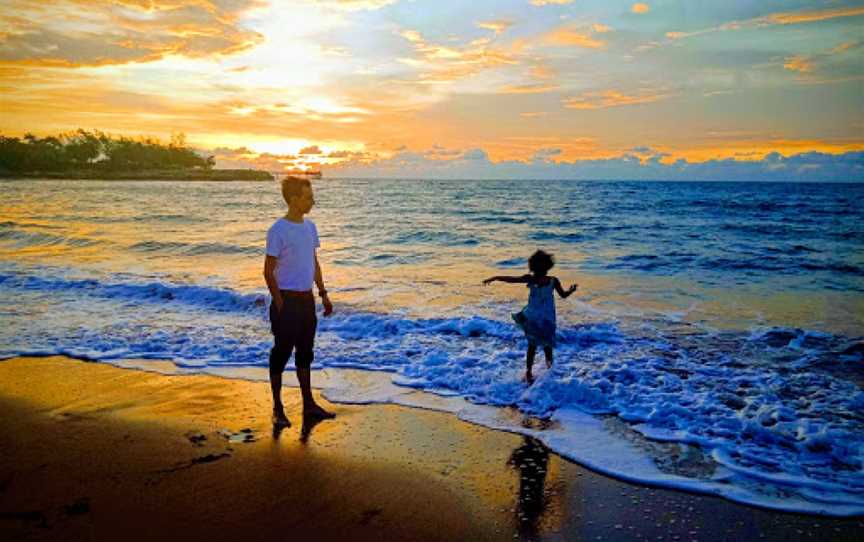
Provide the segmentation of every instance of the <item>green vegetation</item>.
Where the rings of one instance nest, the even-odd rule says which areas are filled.
[[[267,172],[251,170],[214,170],[214,157],[202,157],[186,145],[185,136],[181,134],[175,135],[167,145],[153,138],[138,138],[116,137],[97,131],[90,132],[80,129],[75,132],[42,138],[29,134],[21,138],[0,136],[0,177],[128,179],[217,180],[269,180],[273,177]]]

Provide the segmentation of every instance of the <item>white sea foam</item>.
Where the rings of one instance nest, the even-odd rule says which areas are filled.
[[[860,353],[843,337],[797,329],[769,328],[743,332],[717,332],[688,327],[678,319],[662,320],[637,320],[635,326],[616,320],[561,326],[555,365],[547,371],[539,354],[536,384],[527,388],[524,382],[524,340],[510,322],[508,305],[486,305],[443,318],[421,318],[405,314],[383,314],[344,306],[332,318],[320,319],[315,381],[332,401],[356,404],[389,403],[451,412],[469,422],[538,437],[556,452],[594,469],[630,481],[711,493],[770,508],[836,515],[864,514],[864,393],[853,383],[818,368],[826,363],[862,363]],[[214,287],[95,280],[61,276],[34,277],[8,270],[0,276],[0,290],[14,295],[16,307],[38,307],[47,299],[77,307],[75,314],[44,312],[36,319],[14,318],[0,332],[0,356],[60,354],[176,374],[202,373],[264,381],[270,340],[259,293],[242,294]],[[700,469],[665,468],[669,454],[658,443],[698,450]],[[830,361],[838,349],[848,353],[848,361]],[[547,419],[547,426],[525,425],[524,419]],[[619,420],[619,431],[612,431],[603,419]]]
[[[331,179],[317,184],[315,218],[322,236],[321,256],[338,309],[333,318],[320,318],[315,381],[334,400],[351,403],[394,403],[446,411],[472,422],[537,436],[558,452],[598,470],[629,480],[706,492],[778,509],[845,515],[862,512],[864,417],[861,295],[864,291],[861,186],[526,182],[373,182]],[[266,183],[199,183],[192,192],[184,183],[3,182],[0,232],[0,356],[62,354],[148,370],[266,380],[269,337],[266,300],[259,269],[264,230],[285,210],[277,189]],[[478,273],[518,272],[533,249],[546,248],[559,258],[555,272],[586,287],[559,308],[559,342],[554,369],[547,371],[539,354],[536,384],[527,389],[523,381],[525,341],[509,318],[524,302],[524,290],[480,289]]]

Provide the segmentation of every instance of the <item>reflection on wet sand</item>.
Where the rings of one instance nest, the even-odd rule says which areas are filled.
[[[303,444],[307,443],[311,434],[316,426],[326,419],[323,418],[311,416],[304,416],[301,428],[299,441]],[[290,427],[291,425],[274,423],[272,427],[272,436],[274,441],[278,441],[280,438],[284,430]]]
[[[520,533],[530,539],[539,533],[540,520],[547,508],[545,486],[548,468],[549,451],[543,443],[533,437],[525,436],[522,446],[514,450],[508,462],[519,472],[519,490],[516,508],[516,518]]]
[[[325,420],[324,418],[308,416],[303,416],[303,422],[301,427],[300,442],[306,444],[314,428],[320,423]]]

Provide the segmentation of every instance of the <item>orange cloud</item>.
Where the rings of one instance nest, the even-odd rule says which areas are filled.
[[[784,64],[784,68],[791,71],[795,71],[803,73],[808,73],[813,71],[813,64],[809,58],[801,55],[797,55],[785,59]]]
[[[597,33],[604,33],[609,32],[613,30],[610,26],[599,23],[594,23],[592,26],[593,31]]]
[[[487,39],[475,40],[463,47],[454,47],[434,44],[427,42],[423,36],[416,30],[405,30],[398,33],[400,36],[412,43],[413,47],[419,58],[401,59],[403,63],[426,70],[420,75],[419,80],[426,83],[440,83],[453,81],[474,75],[488,69],[508,65],[519,64],[520,56],[517,51],[518,47],[514,46],[509,50],[492,47]]]
[[[299,154],[304,155],[318,155],[322,154],[322,152],[318,145],[314,145],[305,147],[299,151]]]
[[[243,13],[261,5],[257,0],[243,0],[223,5],[202,0],[188,3],[155,0],[146,2],[122,1],[118,2],[69,0],[44,5],[24,0],[12,0],[3,9],[15,15],[3,17],[6,28],[0,53],[0,62],[36,66],[47,66],[71,68],[156,61],[172,54],[193,58],[231,55],[251,48],[263,42],[263,35],[239,26],[238,20]]]
[[[634,3],[631,8],[631,12],[637,14],[642,14],[646,13],[650,11],[650,6],[644,3]]]
[[[742,139],[734,138],[729,140],[718,139],[699,142],[685,146],[658,146],[657,149],[670,154],[670,160],[676,160],[681,158],[693,161],[703,161],[715,159],[735,158],[749,160],[760,160],[770,153],[776,152],[788,156],[804,152],[820,152],[828,154],[841,154],[847,152],[864,150],[864,144],[860,141],[832,141],[819,139],[747,138]]]
[[[569,159],[608,156],[615,152],[600,148],[595,138],[585,137],[536,136],[513,136],[495,140],[484,140],[475,143],[487,151],[491,160],[495,162],[512,160],[529,161],[545,149],[556,149],[556,159]],[[529,114],[523,118],[539,118],[545,116],[542,114]]]
[[[659,101],[670,97],[674,94],[668,92],[648,91],[644,91],[634,95],[626,94],[620,91],[613,89],[602,91],[586,92],[579,96],[565,99],[563,103],[566,108],[575,109],[590,110],[607,108],[648,103]]]
[[[780,12],[741,21],[733,21],[714,27],[691,32],[670,31],[666,33],[666,37],[671,40],[675,40],[720,31],[732,31],[747,28],[758,28],[775,25],[787,25],[816,22],[838,18],[859,16],[864,15],[864,7],[843,8],[789,12]]]
[[[847,8],[840,8],[819,10],[792,12],[784,12],[772,14],[757,19],[769,24],[778,24],[783,25],[813,22],[842,17],[846,17],[864,15],[864,7],[849,7]]]
[[[819,53],[812,55],[797,55],[785,58],[783,66],[785,69],[807,75],[812,73],[817,70],[820,66],[828,62],[833,58],[860,47],[861,41],[851,41],[842,43],[825,52]]]
[[[511,21],[500,20],[498,21],[491,21],[481,22],[477,23],[477,27],[484,29],[493,31],[497,35],[501,34],[513,25]]]
[[[561,46],[574,46],[595,49],[605,47],[605,42],[596,39],[589,33],[581,32],[575,29],[569,28],[562,28],[545,35],[543,41],[550,44]]]
[[[556,85],[534,84],[526,84],[522,85],[505,85],[499,89],[499,93],[504,94],[533,94],[549,92],[560,88]]]
[[[554,77],[555,73],[553,70],[544,64],[536,64],[529,70],[529,74],[533,77],[539,79],[549,79]]]

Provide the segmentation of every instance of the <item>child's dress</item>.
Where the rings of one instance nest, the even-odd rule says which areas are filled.
[[[529,289],[529,297],[528,304],[518,313],[512,315],[515,322],[524,332],[529,343],[543,347],[554,348],[556,343],[556,320],[555,307],[553,295],[554,289],[553,281],[551,279],[546,286],[531,283],[527,285]]]

